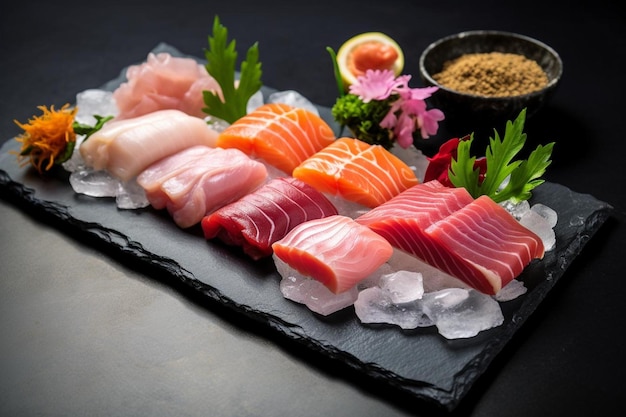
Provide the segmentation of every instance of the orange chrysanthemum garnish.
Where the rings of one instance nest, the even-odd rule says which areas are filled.
[[[78,108],[70,109],[69,104],[65,104],[60,110],[55,110],[53,105],[49,109],[45,106],[37,106],[44,113],[40,116],[35,116],[23,125],[15,119],[15,123],[25,132],[15,139],[22,144],[18,159],[22,166],[30,163],[41,173],[49,170],[55,165],[66,161],[71,155],[76,143],[76,135],[73,124]]]

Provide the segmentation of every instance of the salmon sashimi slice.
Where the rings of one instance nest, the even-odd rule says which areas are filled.
[[[374,272],[390,258],[393,252],[393,247],[382,237],[365,226],[359,224],[349,217],[338,215],[335,215],[302,223],[294,228],[283,238],[276,242],[272,246],[275,258],[285,263],[303,275],[319,281],[335,294],[347,291]]]
[[[412,169],[400,159],[379,145],[372,145],[354,138],[342,137],[310,157],[303,162],[293,171],[292,175],[310,184],[322,192],[334,195],[338,195],[349,201],[373,208],[387,201],[410,187],[418,184],[418,180]]]
[[[494,294],[520,274],[533,259],[542,258],[544,253],[543,243],[539,237],[524,227],[502,207],[485,195],[475,199],[463,188],[447,188],[434,180],[413,187],[387,202],[354,220],[368,227],[388,240],[392,245],[457,278],[479,291],[488,294]]]
[[[283,237],[296,226],[304,222],[337,214],[337,210],[324,195],[309,185],[292,177],[282,177],[273,179],[261,187],[237,200],[219,209],[202,219],[201,225],[206,239],[218,238],[229,245],[242,246],[245,253],[255,260],[272,255],[271,245]]]
[[[336,138],[330,126],[320,117],[306,109],[293,107],[285,104],[273,103],[263,105],[236,121],[222,132],[217,139],[217,146],[224,148],[237,148],[252,157],[258,158],[289,175],[302,161],[333,142]]]

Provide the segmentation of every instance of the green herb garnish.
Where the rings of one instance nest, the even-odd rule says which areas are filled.
[[[333,65],[333,70],[338,89],[339,93],[339,97],[345,96],[345,91],[340,71],[337,60],[336,52],[330,47],[326,47],[327,52],[330,54]]]
[[[246,108],[248,101],[262,86],[261,77],[261,64],[258,59],[259,58],[258,43],[254,43],[247,51],[246,60],[241,63],[240,77],[238,85],[235,85],[235,67],[238,55],[235,48],[236,44],[235,40],[228,42],[228,30],[220,23],[219,16],[214,18],[213,35],[208,37],[209,49],[205,51],[207,72],[217,81],[221,88],[223,98],[211,91],[204,91],[203,96],[206,107],[202,109],[206,113],[231,123],[244,116],[247,112]]]
[[[335,120],[343,127],[348,127],[354,136],[362,141],[374,145],[380,145],[390,150],[395,142],[389,129],[381,127],[380,123],[387,114],[394,98],[389,98],[382,100],[374,100],[364,103],[357,95],[347,94],[338,98],[332,108],[331,112]]]
[[[456,159],[452,160],[449,172],[449,179],[455,187],[465,187],[475,199],[482,194],[490,197],[497,203],[509,200],[517,202],[529,199],[533,189],[544,182],[541,177],[549,165],[554,142],[548,144],[544,146],[540,145],[530,154],[527,160],[513,160],[523,147],[527,136],[523,131],[527,109],[523,109],[514,122],[507,121],[503,140],[494,129],[494,137],[490,137],[490,141],[486,151],[486,171],[482,183],[479,178],[479,170],[473,168],[476,157],[470,156],[470,149],[473,138],[472,134],[469,140],[460,141],[458,146]],[[509,181],[503,186],[507,177]]]
[[[78,135],[85,135],[83,142],[87,140],[92,134],[100,130],[106,122],[114,118],[114,116],[105,116],[95,115],[93,116],[96,120],[96,124],[93,126],[88,125],[77,122],[74,122],[72,126],[74,131]]]

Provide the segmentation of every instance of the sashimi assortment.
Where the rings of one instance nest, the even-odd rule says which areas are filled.
[[[481,292],[494,295],[516,277],[533,260],[544,256],[544,247],[541,239],[514,219],[504,208],[485,195],[474,200],[464,188],[447,188],[434,180],[414,187],[356,219],[359,224],[365,225],[388,240],[395,247],[411,254],[461,280]]]
[[[178,110],[161,110],[130,119],[110,121],[80,145],[80,153],[86,165],[96,170],[106,170],[114,176],[124,181],[132,180],[150,165],[166,157],[193,146],[200,145],[215,147],[218,133],[212,129],[201,119],[187,114]]]
[[[335,215],[299,224],[283,238],[272,245],[275,257],[286,263],[306,276],[319,281],[335,294],[349,290],[376,270],[390,258],[394,249],[388,241],[367,227],[359,224],[349,217],[339,215]]]
[[[217,139],[217,146],[225,148],[236,148],[253,157],[259,158],[290,176],[294,168],[307,158],[333,142],[335,138],[333,130],[322,118],[305,109],[279,103],[271,103],[263,105],[239,119],[224,130]]]
[[[379,145],[371,145],[354,138],[342,137],[305,160],[294,169],[292,175],[310,184],[320,191],[332,195],[337,195],[347,200],[371,208],[378,206],[408,188],[418,183],[416,176],[409,166],[400,159]]]
[[[234,79],[222,84],[224,89],[196,61],[151,54],[145,64],[128,68],[128,80],[112,94],[121,113],[81,143],[77,151],[88,170],[105,171],[123,186],[140,187],[143,208],[149,203],[155,210],[166,210],[179,228],[200,227],[205,239],[218,239],[228,245],[239,246],[253,261],[272,256],[280,274],[296,272],[305,277],[305,282],[343,300],[338,308],[344,308],[369,285],[375,286],[384,281],[383,273],[398,256],[410,258],[421,271],[413,271],[413,265],[399,271],[418,275],[427,269],[444,271],[458,288],[468,286],[490,299],[515,279],[533,260],[542,258],[546,249],[541,238],[521,224],[502,206],[486,195],[472,196],[466,188],[445,186],[436,180],[421,183],[412,167],[384,147],[350,137],[336,137],[328,122],[309,110],[282,103],[265,104],[232,122],[219,133],[200,116],[217,106],[202,108],[202,93],[214,92],[225,106],[229,98],[239,108],[258,87],[249,81],[261,75],[259,71],[247,71],[248,82],[238,79],[238,88],[233,90]],[[360,205],[355,218],[340,213],[330,196]],[[545,164],[545,152],[534,159]],[[377,283],[366,283],[374,273]],[[514,133],[522,130],[506,128]]]
[[[245,253],[255,260],[272,254],[272,244],[282,238],[297,225],[315,219],[337,214],[337,210],[325,196],[309,185],[292,177],[282,177],[273,179],[266,184],[238,200],[219,209],[203,218],[201,224],[206,239],[218,238],[230,245],[242,246]]]
[[[137,182],[145,191],[150,204],[156,209],[167,209],[176,224],[182,228],[188,228],[200,222],[204,216],[231,202],[236,200],[251,192],[266,180],[267,170],[264,164],[252,159],[238,149],[225,149],[202,146],[194,146],[158,161],[142,172],[137,178]]]

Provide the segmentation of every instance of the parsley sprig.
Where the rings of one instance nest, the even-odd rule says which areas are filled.
[[[529,199],[533,189],[544,182],[541,177],[551,162],[551,158],[554,142],[545,145],[539,145],[535,150],[531,152],[527,160],[513,160],[523,147],[527,136],[523,131],[527,109],[523,109],[519,115],[513,122],[507,120],[504,136],[501,141],[498,131],[494,131],[494,137],[490,137],[489,145],[486,151],[487,168],[483,180],[479,178],[479,170],[473,168],[476,157],[470,155],[470,149],[473,138],[472,134],[469,140],[460,141],[458,146],[456,159],[452,160],[449,172],[450,181],[457,187],[465,187],[474,198],[483,195],[489,196],[497,203],[509,200],[517,202]]]
[[[247,51],[246,60],[241,63],[239,83],[235,86],[235,66],[237,61],[236,40],[228,41],[228,31],[220,22],[219,17],[216,15],[213,26],[213,35],[208,37],[209,49],[204,51],[207,62],[206,67],[207,71],[220,85],[223,99],[213,91],[203,91],[203,98],[207,107],[203,108],[204,112],[228,122],[232,123],[246,114],[246,108],[248,101],[262,86],[261,77],[262,72],[259,57],[258,42],[254,43]]]

